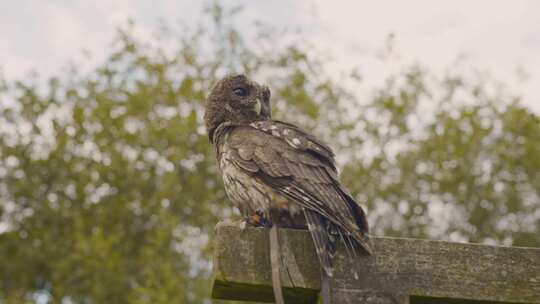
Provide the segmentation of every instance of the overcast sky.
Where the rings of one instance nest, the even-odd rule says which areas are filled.
[[[337,69],[341,65],[345,68],[351,64],[359,65],[366,81],[375,83],[383,78],[388,71],[376,64],[373,59],[390,32],[395,34],[395,44],[401,63],[419,62],[436,71],[441,71],[453,65],[458,57],[465,57],[467,66],[489,71],[496,78],[509,84],[510,88],[520,93],[531,107],[540,114],[540,1],[532,0],[497,1],[493,0],[457,1],[361,1],[357,0],[343,1],[242,1],[236,0],[225,3],[243,4],[246,10],[242,16],[251,20],[258,19],[277,26],[301,27],[307,30],[313,42],[335,54]],[[128,17],[136,21],[141,34],[150,33],[156,27],[159,17],[172,26],[180,20],[188,24],[196,23],[202,9],[201,1],[93,0],[80,1],[70,0],[0,1],[0,66],[8,79],[20,78],[33,69],[46,76],[56,73],[69,61],[80,62],[88,68],[100,61],[106,55],[116,27],[125,23]],[[83,48],[91,52],[93,60],[81,60]]]

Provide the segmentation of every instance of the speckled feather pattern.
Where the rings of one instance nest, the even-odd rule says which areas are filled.
[[[292,214],[303,213],[308,227],[312,234],[315,246],[323,267],[330,276],[332,272],[331,260],[335,250],[335,237],[342,239],[350,251],[355,254],[354,247],[362,246],[369,252],[366,235],[368,228],[363,211],[338,182],[333,152],[323,143],[293,125],[278,121],[265,120],[254,122],[248,125],[235,125],[228,122],[217,128],[215,135],[216,152],[228,196],[244,214],[248,214],[256,209],[271,210],[284,210]]]

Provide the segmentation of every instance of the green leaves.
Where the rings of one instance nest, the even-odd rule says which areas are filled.
[[[540,207],[538,181],[538,138],[539,117],[508,98],[497,94],[488,95],[484,92],[492,84],[481,79],[479,83],[468,83],[459,76],[453,77],[450,87],[446,78],[431,84],[417,77],[414,71],[404,73],[404,85],[398,89],[393,81],[379,93],[379,97],[366,105],[366,112],[373,111],[379,119],[373,120],[366,116],[366,136],[375,144],[373,148],[384,152],[376,154],[371,162],[362,161],[362,155],[353,161],[356,165],[346,167],[344,173],[345,178],[361,202],[367,205],[376,233],[404,236],[421,237],[466,241],[536,246],[540,245],[538,218]],[[431,108],[429,112],[422,112],[422,108]]]

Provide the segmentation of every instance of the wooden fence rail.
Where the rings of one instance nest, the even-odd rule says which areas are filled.
[[[540,303],[540,248],[507,247],[401,238],[373,237],[372,242],[375,255],[352,259],[346,255],[342,247],[338,247],[338,253],[335,259],[335,273],[330,285],[333,303],[536,303]],[[266,302],[273,302],[268,241],[268,230],[260,228],[247,228],[243,230],[231,223],[220,223],[217,227],[214,252],[214,269],[213,298],[220,299]],[[280,241],[284,266],[281,273],[286,303],[316,303],[320,285],[319,265],[309,233],[302,230],[280,229]],[[353,274],[355,268],[359,275],[357,280]]]

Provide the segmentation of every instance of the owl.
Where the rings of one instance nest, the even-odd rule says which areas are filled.
[[[333,151],[323,142],[294,124],[271,119],[270,94],[269,88],[250,80],[244,75],[229,75],[218,82],[208,96],[205,112],[205,121],[210,141],[214,145],[217,159],[227,195],[232,202],[246,217],[248,223],[256,225],[309,229],[322,269],[328,276],[332,276],[332,259],[336,250],[336,242],[341,241],[348,252],[353,255],[360,252],[371,253],[368,236],[368,224],[365,213],[339,181]]]

